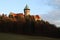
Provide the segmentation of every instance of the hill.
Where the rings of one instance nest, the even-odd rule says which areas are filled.
[[[11,33],[23,34],[32,35],[39,35],[51,37],[59,38],[60,36],[60,30],[53,24],[51,24],[47,21],[41,20],[37,20],[35,21],[32,15],[31,17],[30,15],[26,17],[24,17],[24,18],[20,16],[14,17],[8,18],[10,17],[6,17],[6,15],[2,15],[1,17],[0,15],[0,32]],[[14,20],[17,18],[19,20]]]
[[[0,40],[60,40],[60,39],[52,38],[40,36],[34,36],[22,35],[13,34],[7,33],[0,33]]]

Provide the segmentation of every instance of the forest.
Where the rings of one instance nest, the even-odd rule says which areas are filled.
[[[35,21],[35,20],[28,18],[29,19],[19,17],[18,15],[17,19],[19,19],[15,21],[15,18],[11,17],[13,18],[6,17],[6,15],[2,14],[4,15],[0,16],[0,32],[7,33],[13,33],[20,34],[33,35],[43,36],[54,37],[59,38],[60,36],[60,28],[57,28],[56,25],[49,23],[48,21],[40,20]]]

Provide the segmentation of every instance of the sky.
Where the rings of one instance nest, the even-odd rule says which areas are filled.
[[[56,25],[58,28],[60,25],[60,0],[0,0],[0,14],[4,13],[5,14],[9,15],[10,12],[21,13],[25,12],[23,10],[26,4],[28,5],[30,9],[31,15],[39,15],[41,18],[42,19]]]

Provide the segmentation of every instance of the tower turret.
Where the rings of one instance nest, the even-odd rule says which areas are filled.
[[[24,9],[24,15],[26,16],[30,15],[30,10],[27,4]]]

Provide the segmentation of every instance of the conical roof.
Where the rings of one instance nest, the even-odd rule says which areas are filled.
[[[30,9],[28,5],[26,4],[25,8],[23,9]]]

